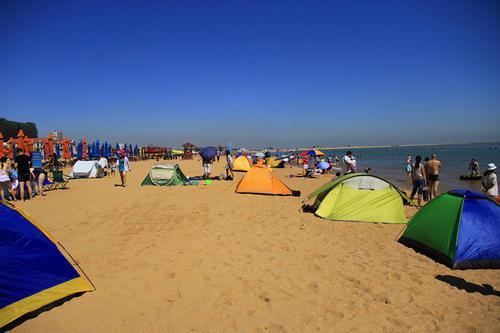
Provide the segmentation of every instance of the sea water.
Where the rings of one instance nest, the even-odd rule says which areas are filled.
[[[500,166],[500,142],[498,143],[459,144],[416,146],[408,146],[404,147],[396,146],[384,148],[368,148],[330,149],[322,151],[329,156],[337,155],[341,160],[347,150],[351,150],[357,161],[357,168],[358,172],[362,172],[367,168],[371,168],[371,173],[378,176],[385,178],[401,188],[409,188],[406,173],[406,155],[411,155],[413,162],[418,154],[421,156],[423,161],[425,157],[430,157],[433,153],[437,154],[437,158],[441,161],[442,167],[439,174],[440,178],[440,192],[446,191],[451,189],[464,188],[477,191],[481,191],[481,180],[473,181],[460,180],[460,175],[466,175],[471,159],[476,159],[480,166],[482,174],[486,170],[488,163],[495,163],[496,167]]]

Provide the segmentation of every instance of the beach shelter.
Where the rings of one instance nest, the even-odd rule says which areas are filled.
[[[277,178],[267,165],[259,163],[250,168],[250,169],[237,185],[235,190],[238,193],[266,194],[271,195],[289,195],[300,196],[300,191],[293,191]]]
[[[0,319],[0,331],[11,328],[17,320],[22,320],[52,304],[57,304],[72,297],[94,290],[90,283],[79,274],[58,248],[58,241],[33,219],[18,208],[5,201],[0,201]]]
[[[237,157],[234,161],[233,171],[245,171],[243,172],[249,171],[252,166],[251,162],[250,161],[245,155],[240,155],[242,156]]]
[[[363,173],[351,173],[338,178],[320,187],[315,191],[307,196],[305,200],[316,198],[312,208],[316,215],[330,220],[391,223],[407,223],[407,218],[403,206],[404,202],[410,202],[409,198],[402,192],[389,182],[381,178]]]
[[[156,164],[151,168],[149,173],[146,176],[140,186],[150,185],[161,186],[169,186],[184,185],[188,183],[189,181],[180,168],[176,163],[175,165],[169,164]]]
[[[74,178],[96,178],[100,176],[100,172],[99,171],[100,167],[97,161],[93,160],[89,161],[79,160],[74,165],[71,173],[71,177]]]
[[[500,268],[500,206],[483,194],[467,190],[460,189],[441,194],[418,211],[408,223],[405,231],[399,241],[440,261],[455,269],[478,268]]]

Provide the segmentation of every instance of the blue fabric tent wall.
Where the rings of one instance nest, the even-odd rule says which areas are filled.
[[[500,267],[500,206],[482,194],[467,190],[456,190],[450,192],[464,197],[458,235],[454,264],[454,268],[483,267]]]
[[[57,246],[57,241],[45,230],[19,209],[7,202],[0,201],[0,331],[8,324],[45,306],[74,295],[94,290],[87,280],[82,278],[59,250]]]
[[[479,268],[500,268],[500,205],[481,193],[461,189],[450,191],[439,196],[423,207],[409,222],[403,235],[399,241],[449,265],[454,269]],[[449,212],[450,219],[445,222],[444,217],[434,218],[440,214],[432,211],[438,208],[442,211]],[[449,197],[459,199],[458,204],[450,205]],[[449,253],[444,253],[443,248],[449,248]],[[442,225],[449,225],[444,231]]]

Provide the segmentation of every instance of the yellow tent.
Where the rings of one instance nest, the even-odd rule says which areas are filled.
[[[246,171],[250,170],[251,166],[252,166],[250,161],[246,156],[242,155],[237,158],[236,158],[234,162],[233,171],[242,171],[246,172]]]
[[[300,191],[294,191],[289,188],[275,176],[271,170],[266,166],[261,163],[254,165],[240,181],[236,188],[236,193],[270,194],[268,195],[289,195],[300,196]]]

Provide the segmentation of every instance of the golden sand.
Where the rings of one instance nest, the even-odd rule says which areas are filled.
[[[18,205],[36,219],[61,241],[82,266],[98,289],[94,292],[85,294],[21,324],[13,332],[326,332],[434,332],[498,332],[500,328],[500,276],[498,270],[478,270],[454,271],[396,242],[402,227],[397,225],[327,221],[300,211],[301,198],[234,194],[236,182],[218,181],[206,186],[167,187],[139,186],[154,161],[132,162],[128,188],[114,187],[119,178],[71,180],[69,189],[47,192],[48,196]],[[276,174],[292,188],[301,190],[304,196],[328,180],[327,175],[319,179],[286,178],[293,169],[276,169]],[[180,161],[183,171],[190,176],[202,174],[201,161]],[[467,292],[440,279],[453,281],[481,292]],[[214,174],[223,173],[223,160],[214,166]]]

